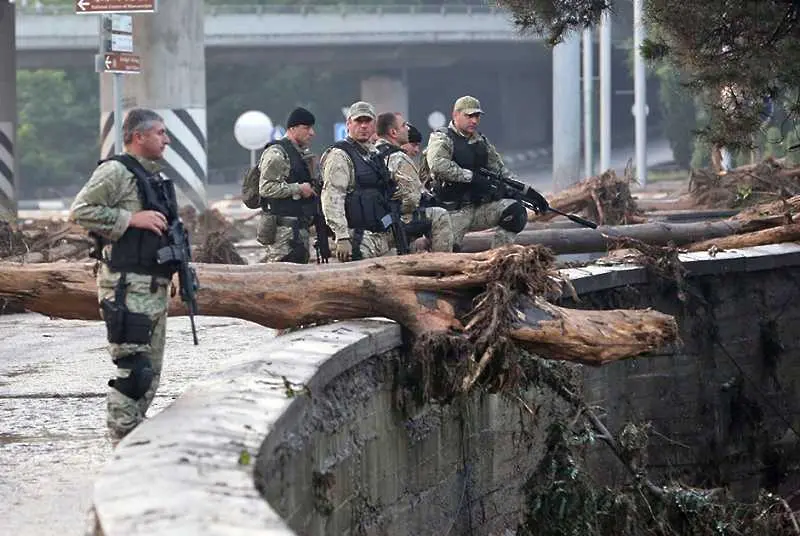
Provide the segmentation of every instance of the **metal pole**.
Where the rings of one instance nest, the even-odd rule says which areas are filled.
[[[117,73],[113,73],[112,86],[114,105],[113,104],[114,124],[115,153],[118,154],[123,152],[124,148],[123,144],[122,127],[122,75]]]
[[[611,149],[611,87],[612,83],[611,76],[611,22],[610,15],[608,10],[602,15],[599,30],[599,65],[600,87],[599,109],[600,117],[600,171],[604,172],[611,167],[610,159]]]
[[[256,166],[256,151],[254,150],[250,150],[250,167],[253,168]]]
[[[635,141],[636,169],[640,185],[644,187],[647,183],[647,157],[646,136],[647,132],[646,105],[646,75],[644,61],[640,50],[645,36],[645,31],[643,19],[643,0],[634,0],[634,96],[635,118]]]
[[[593,130],[594,126],[593,111],[593,90],[594,86],[593,47],[593,31],[587,28],[583,32],[583,121],[584,147],[584,176],[591,177],[594,172],[593,141]]]

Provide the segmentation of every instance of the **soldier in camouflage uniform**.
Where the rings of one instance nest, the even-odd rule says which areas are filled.
[[[412,125],[407,123],[408,129],[408,133],[407,142],[402,145],[401,147],[406,154],[418,165],[419,161],[419,156],[421,152],[422,134],[417,128]]]
[[[453,252],[453,233],[449,216],[446,210],[440,207],[420,207],[420,202],[423,197],[423,188],[418,175],[418,171],[410,156],[403,151],[402,146],[408,143],[409,126],[401,114],[389,112],[378,115],[377,123],[378,140],[375,148],[382,154],[386,155],[386,163],[397,189],[395,199],[401,202],[401,217],[406,229],[409,241],[425,235],[430,235],[432,252]]]
[[[455,101],[450,124],[447,128],[434,131],[431,135],[425,153],[426,162],[433,180],[437,197],[450,214],[455,242],[455,249],[459,250],[465,233],[497,227],[492,240],[492,247],[513,243],[515,237],[527,224],[527,212],[524,206],[515,200],[499,198],[487,178],[478,169],[483,168],[506,177],[513,177],[512,173],[507,169],[495,148],[477,129],[483,111],[477,98],[464,96]]]
[[[336,256],[340,262],[382,256],[390,250],[390,232],[386,231],[379,219],[385,214],[381,212],[386,205],[387,186],[390,180],[388,169],[380,159],[374,145],[369,142],[375,132],[376,112],[371,104],[359,100],[349,108],[347,120],[348,138],[335,144],[323,153],[320,163],[323,181],[321,202],[326,221],[336,236]]]
[[[307,161],[311,156],[310,143],[315,134],[314,129],[315,119],[312,113],[301,107],[292,111],[287,120],[287,132],[284,138],[268,144],[260,159],[259,194],[261,198],[262,212],[258,240],[267,247],[264,262],[280,262],[309,263],[309,228],[312,223],[316,202],[313,198],[316,194],[312,188],[312,175]],[[269,227],[275,229],[271,233]]]
[[[98,296],[102,313],[107,325],[110,355],[117,368],[116,377],[109,381],[110,388],[107,394],[107,424],[110,437],[115,444],[142,421],[159,384],[164,350],[168,300],[168,288],[174,270],[157,263],[155,253],[159,248],[169,244],[166,233],[169,224],[178,216],[174,188],[170,181],[161,178],[157,162],[170,141],[162,118],[151,110],[135,109],[129,112],[123,124],[125,153],[101,163],[74,200],[69,214],[72,220],[102,239],[101,260],[97,274]],[[132,170],[138,166],[147,183],[137,178]]]

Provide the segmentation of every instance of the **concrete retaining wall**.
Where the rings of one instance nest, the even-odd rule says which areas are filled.
[[[140,534],[499,534],[515,525],[520,507],[519,486],[538,459],[539,428],[560,411],[549,399],[538,399],[547,411],[533,424],[517,408],[492,395],[475,395],[462,406],[426,407],[409,417],[398,414],[392,397],[400,332],[396,324],[375,320],[332,324],[278,338],[272,346],[258,350],[258,360],[193,385],[175,404],[135,430],[120,446],[96,483],[95,502],[99,523],[108,536]],[[587,394],[607,408],[611,427],[631,418],[653,421],[656,431],[670,438],[654,442],[650,458],[657,466],[669,462],[685,468],[683,477],[695,476],[698,468],[719,467],[720,478],[747,486],[769,482],[762,466],[742,463],[743,457],[778,438],[787,441],[788,420],[796,419],[795,319],[799,312],[796,298],[800,245],[780,245],[730,252],[683,255],[693,297],[684,305],[675,298],[675,289],[660,285],[640,266],[594,266],[566,271],[587,308],[650,306],[679,317],[685,346],[679,352],[585,371]],[[599,477],[612,481],[619,475],[600,449],[588,456]],[[720,350],[708,333],[716,333],[745,374]],[[754,447],[736,440],[746,437],[769,438]],[[264,502],[253,486],[254,480],[270,502]],[[779,418],[769,414],[774,407],[782,410]],[[771,403],[755,400],[762,392]]]

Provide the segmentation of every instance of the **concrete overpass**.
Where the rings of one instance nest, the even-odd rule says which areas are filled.
[[[463,59],[511,62],[530,58],[534,37],[518,35],[507,12],[486,6],[281,6],[230,5],[226,6],[207,6],[205,21],[206,60],[210,63],[296,63],[337,64],[337,68],[350,66],[360,69],[390,65],[397,67],[442,67]],[[18,7],[16,30],[17,63],[19,68],[40,68],[90,65],[98,46],[98,16],[75,15],[71,6],[47,6],[39,9]]]

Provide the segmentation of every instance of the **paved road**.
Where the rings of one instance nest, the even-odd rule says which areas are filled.
[[[552,173],[552,164],[548,159],[537,165],[519,169],[518,173],[521,179],[544,193],[551,193],[553,188]],[[671,162],[673,158],[672,151],[667,140],[661,139],[657,140],[648,140],[647,163],[649,167]],[[635,160],[635,147],[627,147],[615,148],[611,153],[611,160],[610,165],[620,176],[629,160]],[[579,176],[578,181],[586,177]]]
[[[105,349],[105,327],[99,322],[58,320],[35,314],[0,316],[0,441],[0,533],[18,536],[50,536],[81,535],[85,529],[93,477],[112,452],[105,436],[104,411],[104,387],[113,370]],[[159,392],[150,411],[151,416],[174,400],[194,379],[238,362],[242,350],[274,337],[275,331],[240,320],[201,316],[198,320],[200,347],[192,347],[188,318],[171,318],[169,322],[165,365]]]

